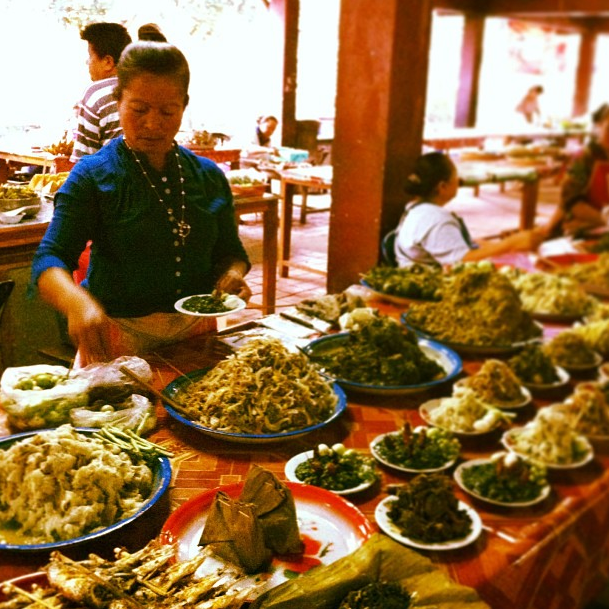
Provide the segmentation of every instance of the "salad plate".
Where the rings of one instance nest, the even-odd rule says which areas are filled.
[[[372,536],[373,528],[370,522],[357,507],[334,493],[315,486],[286,482],[294,499],[299,530],[305,545],[305,554],[292,560],[288,557],[274,557],[268,573],[251,576],[264,583],[256,592],[261,593],[318,565],[329,564],[353,552]],[[183,561],[192,558],[200,551],[199,542],[210,508],[218,491],[222,491],[234,499],[238,498],[243,486],[242,482],[222,486],[202,492],[180,506],[169,516],[161,531],[162,542],[177,544],[177,559]]]
[[[521,409],[530,404],[532,400],[532,396],[530,390],[521,384],[520,389],[522,396],[520,400],[506,401],[494,401],[482,400],[486,403],[500,409],[509,410]],[[454,388],[463,388],[468,387],[468,378],[462,378],[454,383]]]
[[[439,472],[450,468],[455,464],[458,458],[458,453],[454,456],[449,456],[441,463],[435,466],[417,468],[413,466],[408,466],[393,462],[383,455],[380,447],[384,441],[389,437],[402,436],[402,432],[398,431],[396,432],[391,432],[379,435],[374,438],[370,444],[370,450],[375,459],[385,466],[399,472],[420,474],[425,473]]]
[[[443,551],[452,550],[464,547],[476,541],[482,532],[482,522],[478,513],[474,509],[463,502],[459,501],[458,508],[467,512],[472,524],[471,530],[468,535],[462,538],[442,542],[428,543],[402,535],[398,526],[390,519],[389,514],[391,504],[399,499],[392,496],[388,496],[381,501],[377,506],[375,510],[375,520],[382,531],[395,540],[405,545],[418,549],[436,551]]]
[[[533,393],[560,389],[566,387],[569,383],[571,378],[569,373],[564,368],[559,366],[555,366],[555,370],[559,379],[552,383],[534,383],[523,381],[523,385]]]
[[[454,478],[460,488],[465,492],[475,498],[490,504],[505,507],[527,507],[535,505],[544,501],[549,495],[551,491],[551,487],[547,483],[539,488],[537,496],[529,500],[509,501],[502,501],[490,498],[479,493],[471,488],[464,482],[463,475],[465,471],[492,463],[491,459],[473,459],[460,464],[455,470]]]
[[[333,390],[338,399],[334,411],[326,420],[291,431],[280,432],[265,434],[255,434],[227,432],[207,427],[193,420],[167,403],[163,404],[170,416],[177,421],[206,435],[222,440],[240,443],[258,444],[288,440],[305,435],[328,425],[338,418],[346,410],[347,404],[346,395],[337,383],[333,383]],[[167,385],[163,391],[166,396],[174,401],[180,402],[180,397],[186,393],[188,386],[203,377],[210,369],[201,369],[186,374],[179,377]]]
[[[442,405],[442,399],[453,399],[451,398],[430,399],[419,406],[419,413],[421,417],[428,425],[441,428],[454,434],[455,436],[464,438],[480,436],[494,432],[503,424],[500,418],[493,424],[491,428],[478,431],[478,430],[465,431],[455,430],[435,422],[434,422],[432,413]]]
[[[246,302],[240,298],[234,295],[228,295],[222,299],[222,304],[224,308],[220,310],[205,312],[205,309],[209,307],[218,300],[213,294],[202,294],[188,296],[180,299],[173,305],[178,312],[188,315],[202,317],[221,317],[233,314],[242,310],[246,307]]]
[[[13,540],[0,542],[0,551],[24,552],[45,552],[64,549],[98,540],[126,527],[142,516],[159,501],[167,489],[171,480],[172,471],[169,459],[163,456],[156,459],[151,467],[153,475],[150,493],[136,513],[113,524],[83,535],[71,539],[42,543],[36,543],[28,544],[16,536]],[[0,450],[6,450],[16,442],[27,439],[46,430],[37,430],[20,433],[0,439]],[[86,428],[73,428],[79,433],[85,435],[91,435],[100,431],[98,429]],[[7,532],[3,530],[3,537],[8,538]]]
[[[458,354],[451,349],[435,341],[422,339],[417,342],[421,350],[431,359],[437,362],[445,371],[444,377],[424,383],[409,385],[381,385],[365,384],[336,377],[331,377],[346,390],[375,395],[403,395],[420,393],[450,381],[460,374],[462,367],[462,361]],[[340,358],[340,353],[349,339],[348,331],[325,336],[312,341],[303,348],[303,352],[309,356],[313,361],[322,356],[334,355]]]
[[[285,476],[288,481],[295,483],[303,484],[303,482],[297,475],[296,470],[299,465],[313,459],[314,455],[314,450],[310,450],[298,454],[289,459],[285,466]],[[377,478],[362,482],[355,486],[343,490],[325,489],[338,495],[347,495],[359,493],[371,487],[377,480]]]
[[[590,462],[594,457],[594,450],[589,440],[586,436],[579,434],[575,436],[578,444],[583,448],[582,455],[579,459],[566,463],[549,462],[541,459],[533,454],[528,454],[518,448],[516,440],[518,434],[522,432],[523,427],[515,427],[504,432],[501,441],[502,445],[507,449],[526,459],[536,459],[544,464],[548,469],[557,470],[566,470],[575,469],[583,466]]]

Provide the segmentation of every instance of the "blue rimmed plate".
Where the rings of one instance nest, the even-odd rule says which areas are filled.
[[[376,385],[360,383],[340,378],[334,379],[346,390],[351,390],[363,393],[378,395],[400,395],[420,393],[452,380],[462,371],[462,360],[456,352],[438,342],[425,339],[419,339],[418,344],[422,351],[431,359],[437,362],[444,370],[446,374],[442,378],[424,383],[409,385]],[[349,337],[349,331],[322,337],[311,342],[302,349],[313,361],[317,357],[337,353],[344,349]]]
[[[165,408],[172,417],[179,422],[211,437],[232,442],[255,444],[282,441],[305,435],[328,425],[340,416],[347,407],[346,395],[337,383],[333,383],[333,389],[338,399],[337,403],[333,412],[327,419],[316,424],[294,430],[267,434],[253,434],[222,431],[204,426],[180,413],[168,404],[164,403]],[[181,376],[167,385],[163,391],[166,396],[179,403],[182,395],[186,394],[188,385],[204,377],[210,369],[206,368],[194,371]]]
[[[405,324],[407,328],[413,331],[419,336],[426,339],[436,341],[452,349],[456,352],[462,355],[477,356],[498,356],[511,354],[518,351],[528,344],[540,341],[543,328],[538,322],[534,322],[540,332],[539,336],[530,338],[530,339],[502,345],[480,345],[463,343],[440,339],[427,332],[423,329],[409,322],[409,310],[401,314],[401,321]]]
[[[169,485],[172,473],[169,459],[165,457],[159,457],[152,466],[153,477],[152,488],[150,494],[138,511],[129,517],[121,520],[112,525],[75,538],[53,542],[32,544],[18,543],[0,543],[0,551],[36,552],[58,550],[86,543],[97,540],[125,527],[139,518],[159,501]],[[27,439],[42,432],[52,430],[37,430],[17,434],[0,439],[0,450],[6,450],[16,442]],[[79,434],[88,435],[99,433],[99,429],[85,428],[74,428]]]

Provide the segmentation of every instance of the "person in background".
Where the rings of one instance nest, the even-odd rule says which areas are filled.
[[[36,286],[41,298],[67,317],[69,335],[77,349],[75,367],[113,359],[121,355],[142,354],[161,346],[215,330],[215,322],[205,317],[195,317],[175,312],[174,303],[183,297],[217,291],[249,299],[251,292],[244,278],[251,265],[238,235],[231,190],[225,175],[217,165],[174,142],[188,101],[189,65],[181,51],[168,43],[138,42],[126,47],[118,66],[115,94],[123,134],[107,143],[97,153],[81,158],[55,196],[53,217],[32,262],[32,287]],[[93,243],[85,280],[78,284],[72,278],[86,242]]]
[[[70,160],[74,163],[83,157],[97,152],[101,147],[121,133],[116,102],[112,94],[116,85],[116,69],[122,51],[132,40],[125,27],[117,23],[100,22],[87,25],[81,32],[81,39],[88,43],[88,68],[93,84],[87,88],[79,105],[76,134],[73,150]]]
[[[592,132],[591,137],[579,156],[571,163],[561,186],[560,202],[546,229],[549,238],[606,225],[609,209],[609,104],[604,103],[592,115]]]
[[[143,41],[168,42],[165,36],[158,25],[153,23],[149,23],[141,26],[138,30],[138,40]]]
[[[415,163],[413,171],[406,180],[405,191],[410,197],[395,233],[394,250],[397,266],[409,266],[415,263],[449,265],[462,261],[476,261],[513,251],[536,249],[543,237],[535,231],[521,231],[496,241],[473,241],[465,224],[459,216],[445,209],[445,205],[455,197],[459,185],[459,181],[456,167],[448,155],[437,151],[421,155]]]
[[[516,111],[524,116],[525,120],[529,123],[534,123],[541,117],[541,111],[539,103],[539,96],[545,91],[541,85],[537,85],[530,88],[516,107]]]
[[[262,116],[257,119],[257,124],[255,134],[255,139],[253,143],[259,146],[267,147],[271,147],[271,139],[278,125],[278,120],[275,116],[270,115],[266,116]]]

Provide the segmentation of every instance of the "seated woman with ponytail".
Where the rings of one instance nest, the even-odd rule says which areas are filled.
[[[513,251],[534,251],[542,240],[542,235],[536,231],[532,230],[518,232],[498,241],[473,241],[465,224],[459,216],[445,209],[445,205],[455,197],[458,189],[459,181],[456,167],[448,155],[437,152],[423,154],[417,159],[413,171],[406,180],[405,191],[410,198],[398,226],[395,230],[394,250],[397,266],[408,266],[415,263],[449,265],[462,261],[476,261]],[[489,215],[489,232],[493,232],[492,219]]]

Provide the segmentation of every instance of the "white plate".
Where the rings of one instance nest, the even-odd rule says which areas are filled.
[[[187,310],[183,306],[185,302],[192,298],[207,296],[211,296],[211,294],[200,294],[198,295],[191,295],[178,300],[174,305],[175,309],[181,313],[193,316],[206,317],[221,317],[235,313],[242,310],[246,307],[246,302],[236,296],[231,296],[231,302],[235,304],[229,310],[215,313],[199,313]]]
[[[603,357],[599,353],[595,352],[594,355],[595,357],[593,362],[588,364],[572,365],[567,365],[563,364],[562,367],[568,374],[574,374],[590,372],[598,368],[603,361]]]
[[[509,402],[485,402],[503,410],[510,410],[523,408],[531,402],[532,398],[531,392],[526,387],[521,385],[520,389],[522,397],[521,401]],[[468,385],[467,381],[469,377],[458,380],[454,385],[454,387],[467,387]]]
[[[555,365],[555,369],[559,378],[559,380],[553,383],[542,384],[530,383],[523,381],[523,385],[527,388],[533,392],[541,392],[551,390],[555,390],[566,386],[570,381],[570,376],[568,372],[563,368]]]
[[[506,431],[501,438],[502,445],[507,449],[527,459],[535,459],[544,464],[548,469],[565,470],[578,468],[584,466],[594,458],[594,450],[587,437],[580,434],[578,434],[581,442],[587,446],[587,451],[583,458],[577,461],[571,463],[561,464],[546,462],[535,456],[518,451],[514,447],[513,436],[517,433],[522,430],[522,427],[516,427]]]
[[[469,516],[472,522],[472,529],[466,537],[450,541],[431,543],[427,543],[417,540],[412,539],[401,534],[399,529],[390,519],[388,515],[391,503],[398,500],[393,496],[388,496],[379,503],[375,510],[375,519],[381,530],[398,542],[414,548],[426,550],[441,551],[457,549],[468,545],[474,542],[480,535],[482,531],[482,523],[480,517],[476,511],[466,504],[460,501],[458,502],[459,509],[465,510]]]
[[[419,413],[422,419],[429,425],[441,428],[451,432],[458,437],[461,436],[463,437],[478,436],[491,433],[498,429],[503,424],[499,420],[494,427],[488,430],[482,431],[459,431],[442,426],[432,421],[431,417],[431,413],[440,406],[441,400],[447,398],[441,398],[439,399],[432,399],[420,405],[419,409]]]
[[[390,436],[401,435],[401,432],[391,432],[379,435],[373,439],[370,445],[370,450],[375,459],[384,465],[395,470],[408,473],[429,473],[441,471],[449,468],[454,465],[458,457],[455,458],[446,462],[440,466],[433,468],[416,469],[403,466],[388,461],[379,454],[377,446],[386,436]]]
[[[305,553],[302,560],[288,561],[286,557],[275,557],[272,562],[270,572],[253,576],[259,581],[266,580],[263,586],[257,590],[259,594],[282,583],[296,572],[303,572],[319,564],[329,564],[355,551],[373,534],[372,525],[357,507],[332,492],[313,486],[288,482],[287,485],[293,496],[296,509],[299,531],[305,543]],[[208,490],[194,497],[177,508],[169,517],[162,528],[161,539],[167,543],[177,543],[177,560],[187,560],[195,556],[200,550],[198,544],[207,518],[208,512],[217,492],[221,490],[233,498],[238,498],[244,483],[235,483]]]
[[[462,475],[464,470],[475,466],[490,463],[490,459],[473,459],[460,464],[456,469],[454,473],[454,479],[462,490],[475,498],[494,505],[510,507],[526,507],[534,505],[543,501],[548,497],[551,491],[550,485],[548,484],[541,488],[540,493],[537,497],[528,501],[506,502],[492,499],[479,494],[466,486],[463,481]]]
[[[303,481],[298,478],[296,474],[296,469],[298,465],[313,458],[314,454],[313,449],[296,455],[289,459],[285,466],[285,470],[286,479],[295,483],[303,484]],[[377,480],[372,480],[374,481],[365,482],[345,490],[340,490],[326,489],[338,495],[347,495],[360,492],[372,486]]]

